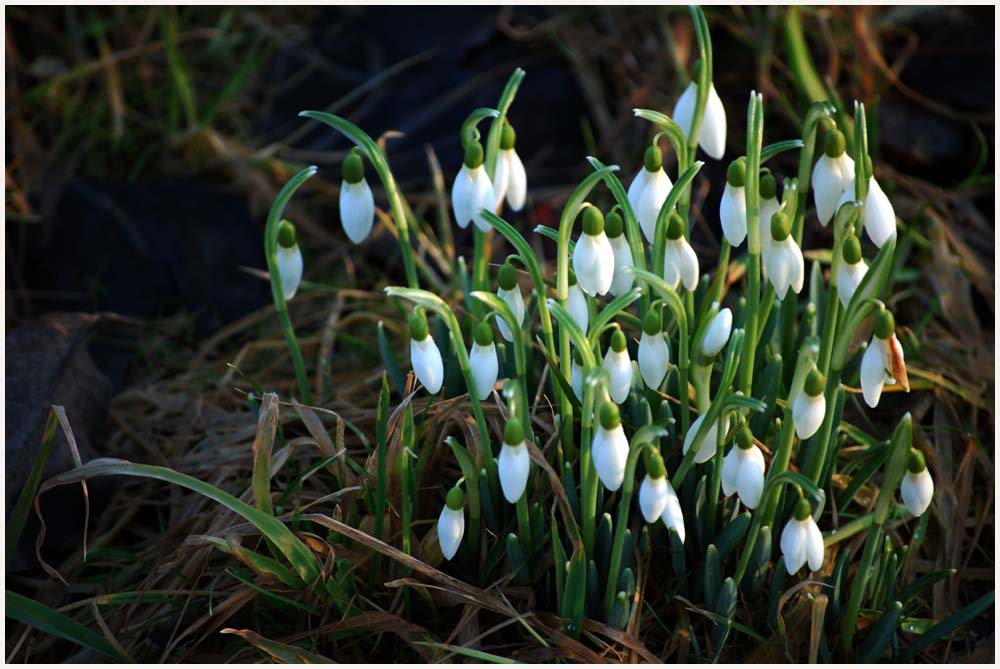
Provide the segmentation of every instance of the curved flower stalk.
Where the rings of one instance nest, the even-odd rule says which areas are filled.
[[[499,367],[498,358],[494,341],[493,332],[488,323],[482,322],[477,325],[474,331],[474,341],[469,356],[470,364],[476,383],[477,392],[480,400],[485,400],[493,390],[497,380]]]
[[[669,349],[666,339],[663,335],[662,317],[657,309],[651,309],[646,315],[643,321],[642,333],[638,348],[637,359],[641,377],[647,388],[657,390],[661,385],[666,374],[669,363]]]
[[[633,376],[633,369],[631,360],[628,353],[626,335],[618,328],[612,336],[611,341],[603,362],[603,367],[608,373],[610,381],[608,390],[612,401],[619,406],[626,401],[632,384]]]
[[[423,384],[430,394],[435,394],[440,391],[444,376],[443,361],[439,348],[430,335],[426,317],[421,309],[416,309],[409,322],[410,336],[410,350],[411,364],[419,382]]]
[[[695,81],[690,82],[676,103],[671,116],[693,143],[697,143],[708,155],[717,160],[721,160],[725,151],[727,125],[724,106],[713,84],[710,85],[704,108],[704,116],[700,133],[693,135],[693,128],[698,99],[698,70],[701,65],[700,61],[696,66]]]
[[[279,226],[277,250],[277,267],[281,280],[285,298],[288,302],[294,297],[301,281],[303,270],[303,261],[301,251],[297,242],[297,237],[294,225],[286,220],[282,220]]]
[[[588,295],[603,295],[609,292],[614,275],[614,251],[604,231],[604,216],[595,206],[586,206],[583,215],[583,233],[577,241],[573,254],[573,268],[580,288]]]
[[[834,128],[826,136],[824,153],[817,162],[812,172],[812,185],[818,219],[823,226],[827,226],[833,216],[844,193],[849,190],[853,194],[852,185],[855,167],[854,162],[846,153],[846,140],[842,132]]]
[[[891,312],[883,309],[876,318],[874,334],[862,359],[860,375],[863,394],[866,403],[873,408],[878,405],[885,383],[894,384],[898,378],[900,383],[908,391],[908,383],[902,347],[895,335],[895,322]]]
[[[721,474],[721,482],[724,494],[730,496],[736,493],[743,504],[750,509],[755,509],[759,504],[763,490],[766,465],[762,453],[755,443],[749,427],[744,423],[737,432],[736,442],[724,459]]]
[[[726,184],[722,197],[720,207],[720,222],[727,242],[732,246],[739,246],[747,236],[747,216],[745,190],[745,158],[741,157],[731,162],[727,170]]]
[[[905,506],[914,516],[921,516],[928,508],[933,498],[934,490],[933,480],[926,465],[925,459],[922,453],[915,449],[911,449],[907,470],[900,484],[900,493]]]
[[[779,300],[783,300],[790,287],[796,295],[802,290],[804,283],[804,261],[801,250],[791,235],[791,224],[789,218],[782,211],[774,214],[771,220],[770,233],[771,242],[765,258],[767,269],[767,278],[774,287],[775,293]]]
[[[612,402],[604,402],[601,407],[599,414],[600,418],[598,428],[593,438],[591,449],[593,464],[601,482],[607,490],[614,492],[620,488],[624,479],[625,471],[629,450],[629,445],[622,426],[619,408]]]
[[[732,312],[728,307],[722,309],[717,312],[710,322],[701,343],[701,354],[706,358],[714,358],[725,346],[729,339],[732,329]],[[717,302],[713,306],[717,308]]]
[[[664,251],[664,280],[675,290],[680,282],[689,291],[693,291],[697,287],[699,276],[699,265],[697,256],[685,236],[684,223],[683,219],[676,212],[671,214]]]
[[[496,204],[496,197],[492,183],[483,166],[483,147],[477,142],[471,142],[466,147],[463,165],[455,179],[451,194],[453,207],[457,224],[464,229],[473,221],[481,231],[488,231],[491,227],[481,214],[482,209],[492,210]]]
[[[648,243],[653,244],[656,224],[659,211],[673,186],[673,184],[663,168],[663,160],[662,151],[656,145],[646,148],[643,166],[630,185],[628,191],[628,198],[643,233]]]
[[[824,395],[825,381],[819,371],[814,367],[807,376],[802,389],[793,399],[792,414],[796,432],[800,440],[807,439],[815,434],[822,424],[827,407]]]
[[[525,203],[527,183],[525,168],[515,149],[516,134],[509,122],[505,120],[503,126],[493,180],[496,198],[496,203],[494,209],[499,209],[505,199],[513,211],[518,212],[522,210]]]
[[[855,292],[867,273],[868,267],[862,256],[861,246],[860,242],[852,232],[845,240],[842,247],[842,261],[839,265],[836,275],[836,285],[840,301],[843,308],[847,308]]]
[[[614,259],[614,268],[612,282],[610,288],[610,293],[615,296],[623,295],[632,287],[634,280],[632,274],[625,269],[632,267],[634,262],[631,248],[624,234],[624,224],[621,215],[613,209],[605,218],[605,232],[613,251]]]
[[[438,541],[443,555],[446,560],[451,560],[456,554],[464,536],[465,528],[465,494],[457,484],[449,492],[446,497],[446,502],[438,519],[437,530]]]
[[[819,571],[822,567],[825,555],[823,536],[811,514],[811,507],[807,499],[800,499],[796,506],[793,519],[787,523],[781,535],[780,546],[788,573],[794,575],[807,563],[811,572]]]
[[[506,425],[504,432],[504,441],[498,460],[498,473],[503,494],[508,503],[514,504],[518,502],[524,494],[530,470],[530,456],[524,438],[524,432],[520,420],[509,420]]]
[[[368,237],[374,224],[375,210],[373,194],[364,176],[364,164],[360,151],[354,148],[345,159],[342,168],[343,176],[339,198],[339,204],[341,223],[348,238],[355,244],[360,244]]]
[[[517,279],[517,273],[511,262],[506,262],[501,267],[498,273],[498,297],[508,305],[519,327],[523,325],[525,313],[525,303]],[[498,314],[496,318],[497,325],[503,338],[509,342],[513,342],[513,335],[510,328],[502,317]]]

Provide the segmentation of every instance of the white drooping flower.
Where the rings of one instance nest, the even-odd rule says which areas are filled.
[[[737,442],[724,458],[721,474],[721,479],[724,495],[729,496],[737,493],[741,502],[749,509],[755,509],[760,501],[764,485],[765,463],[763,455],[755,443],[748,427],[744,426],[737,433]]]
[[[482,322],[477,325],[474,331],[474,341],[469,356],[469,361],[476,388],[477,395],[481,401],[486,399],[494,389],[498,376],[498,359],[492,330],[487,322]]]
[[[708,155],[717,160],[722,159],[725,151],[727,128],[725,110],[721,100],[712,82],[709,90],[698,142],[701,147]],[[694,118],[697,101],[697,86],[696,81],[691,81],[678,100],[673,111],[672,117],[687,138],[690,134]]]
[[[445,506],[442,510],[437,526],[438,540],[444,559],[451,560],[457,552],[464,535],[465,527],[464,507],[465,495],[461,488],[456,486],[447,494]]]
[[[826,410],[826,402],[824,394],[824,379],[818,370],[814,367],[807,375],[802,389],[793,400],[792,411],[792,416],[796,433],[800,440],[808,439],[818,431],[824,419]]]
[[[908,469],[900,485],[900,493],[905,506],[914,516],[921,516],[928,508],[933,498],[934,490],[934,484],[923,456],[918,450],[912,449],[908,465]]]
[[[452,203],[457,224],[462,228],[468,227],[470,221],[474,221],[477,227],[483,231],[489,231],[490,225],[481,215],[482,210],[495,211],[497,200],[495,191],[483,165],[483,149],[477,141],[466,147],[464,163],[455,179],[452,190]]]
[[[896,217],[891,203],[873,176],[868,181],[868,192],[864,202],[864,228],[872,241],[880,248],[890,239],[896,238]],[[855,201],[855,182],[853,178],[835,207],[839,209],[845,202]]]
[[[519,326],[523,325],[525,313],[525,305],[523,296],[517,282],[517,274],[513,266],[509,262],[502,265],[498,273],[498,290],[497,294],[510,308]],[[513,334],[507,323],[501,316],[497,315],[496,320],[499,330],[506,341],[513,342]]]
[[[790,233],[790,223],[787,216],[783,213],[779,212],[772,217],[769,235],[771,240],[767,254],[765,255],[766,275],[774,287],[776,297],[782,301],[790,287],[796,295],[803,289],[805,272],[803,255],[800,248]]]
[[[666,503],[661,518],[667,528],[676,531],[682,544],[684,543],[686,534],[682,509],[676,492],[668,481],[667,486]]]
[[[684,221],[678,214],[673,213],[669,222],[664,250],[664,281],[675,290],[680,282],[689,291],[693,291],[697,287],[699,276],[699,265],[697,256],[684,235]]]
[[[669,349],[662,331],[662,321],[660,315],[654,310],[650,310],[646,315],[643,322],[643,330],[638,348],[637,359],[641,377],[648,388],[655,390],[659,388],[666,374],[669,361]]]
[[[440,350],[429,333],[427,322],[422,312],[417,311],[410,319],[410,350],[411,364],[419,382],[423,384],[429,393],[434,394],[440,391],[444,377],[443,362]]]
[[[804,564],[808,564],[810,571],[819,571],[822,567],[825,555],[823,536],[811,514],[811,509],[807,500],[800,499],[795,509],[794,518],[787,523],[781,535],[780,545],[788,574],[796,574]]]
[[[516,503],[524,493],[530,469],[530,457],[524,438],[523,428],[518,420],[509,420],[506,425],[504,433],[504,441],[498,461],[498,473],[502,491],[506,500],[512,504]]]
[[[713,357],[719,353],[729,340],[732,328],[732,312],[728,307],[722,309],[715,315],[710,323],[702,341],[701,347],[701,351],[704,356],[709,358]]]
[[[634,179],[628,190],[628,199],[645,238],[651,245],[654,241],[655,229],[659,212],[673,185],[669,177],[662,166],[663,158],[661,150],[656,146],[646,148],[644,159],[644,165]]]
[[[608,214],[605,223],[605,231],[614,254],[614,269],[610,292],[613,296],[618,296],[627,292],[634,283],[634,278],[630,270],[634,262],[630,246],[623,230],[624,225],[622,218],[617,211],[613,211]]]
[[[286,220],[282,220],[279,224],[278,235],[278,241],[276,251],[277,271],[280,278],[285,301],[291,300],[295,295],[300,284],[303,272],[303,261],[301,251],[297,243],[296,232],[293,224]]]
[[[727,241],[732,246],[739,246],[747,236],[747,219],[745,185],[745,159],[739,158],[731,163],[727,171],[727,180],[722,197],[720,207],[720,219],[723,231]]]
[[[764,260],[764,272],[767,273],[766,259],[770,250],[772,240],[770,232],[773,216],[780,211],[780,204],[777,198],[777,185],[776,180],[771,172],[763,172],[759,178],[759,187],[758,230],[762,256]]]
[[[666,476],[666,472],[661,456],[657,453],[647,459],[647,473],[640,486],[639,493],[639,503],[640,509],[646,522],[652,524],[658,519],[662,519],[666,527],[676,530],[682,543],[685,538],[683,515],[677,495]]]
[[[500,146],[494,176],[494,184],[497,209],[505,198],[509,206],[516,212],[523,208],[526,197],[526,172],[523,164],[515,149],[516,135],[511,125],[505,121],[501,135]]]
[[[846,141],[842,133],[835,129],[827,134],[824,153],[817,162],[812,171],[812,186],[818,219],[823,226],[827,226],[838,208],[838,203],[854,179],[854,161],[846,153]]]
[[[339,207],[342,226],[349,239],[355,244],[359,244],[367,238],[373,226],[375,214],[375,208],[373,194],[364,176],[364,167],[362,158],[358,152],[352,151],[345,160],[342,167],[343,177],[339,198]]]
[[[717,450],[719,434],[719,424],[716,420],[709,428],[706,435],[694,457],[694,462],[700,464],[708,461],[714,456]],[[688,432],[685,436],[682,451],[685,455],[691,449],[699,429],[707,414],[703,412],[690,426]],[[723,422],[723,434],[728,433],[729,421],[728,416]]]
[[[618,408],[614,403],[607,402],[602,405],[599,414],[599,422],[592,441],[591,452],[593,464],[601,482],[607,490],[613,492],[619,489],[624,479],[629,449],[629,445],[622,426]]]
[[[864,399],[872,409],[878,405],[884,385],[899,382],[908,393],[909,387],[905,367],[905,361],[901,345],[895,335],[895,323],[891,312],[885,310],[876,317],[875,331],[861,362],[860,377]]]
[[[583,215],[583,232],[576,242],[573,254],[573,269],[576,275],[578,284],[583,291],[590,295],[604,295],[609,291],[614,275],[614,252],[604,230],[604,217],[596,207],[587,206]]]
[[[620,405],[627,399],[632,383],[633,370],[631,360],[628,353],[626,335],[620,330],[616,330],[612,337],[610,346],[603,361],[603,366],[609,375],[609,394],[613,402]]]
[[[570,272],[567,305],[567,310],[581,331],[586,334],[588,332],[589,318],[589,309],[586,296],[577,283],[575,273]]]
[[[868,267],[863,259],[859,240],[852,234],[844,242],[842,253],[842,261],[837,271],[837,286],[839,298],[843,307],[847,308],[855,292],[867,273]]]

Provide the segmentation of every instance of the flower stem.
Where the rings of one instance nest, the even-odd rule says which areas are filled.
[[[748,253],[748,281],[744,347],[741,363],[739,387],[745,395],[751,396],[755,354],[757,345],[757,327],[760,296],[761,260],[761,245],[759,225],[759,186],[760,154],[762,143],[762,95],[752,91],[748,111],[748,134],[747,139],[745,192],[747,215]]]

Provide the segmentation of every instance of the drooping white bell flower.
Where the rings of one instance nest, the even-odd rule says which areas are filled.
[[[682,509],[677,495],[669,481],[667,482],[666,503],[661,518],[667,528],[676,531],[682,544],[684,543],[686,534]]]
[[[724,495],[729,496],[737,493],[741,502],[749,509],[755,509],[760,501],[764,485],[765,463],[763,454],[754,442],[752,434],[745,424],[738,430],[736,442],[724,459],[721,474],[721,479]]]
[[[822,567],[825,555],[823,537],[815,521],[811,516],[811,508],[808,501],[804,499],[800,499],[795,509],[794,518],[787,523],[781,535],[780,545],[788,574],[795,574],[807,563],[812,572],[819,571]]]
[[[483,209],[494,211],[497,201],[495,191],[483,165],[483,148],[478,142],[473,142],[466,146],[464,164],[455,179],[452,190],[452,203],[457,224],[464,230],[472,220],[480,230],[487,232],[491,225],[480,215]]]
[[[568,291],[568,295],[566,307],[573,320],[585,335],[588,331],[589,319],[589,309],[586,295],[583,292],[577,282],[575,273],[571,271],[568,278],[569,284]]]
[[[628,199],[642,231],[648,243],[653,244],[656,223],[659,212],[673,185],[663,166],[663,159],[662,152],[658,146],[651,146],[646,149],[644,156],[644,164],[630,186],[628,192]]]
[[[725,238],[731,246],[739,246],[747,236],[747,219],[745,185],[745,159],[741,157],[731,163],[727,171],[727,179],[720,205],[720,219]]]
[[[410,350],[411,364],[419,382],[423,384],[429,393],[434,394],[440,391],[444,377],[443,362],[440,350],[430,335],[426,319],[422,312],[418,310],[410,319]]]
[[[517,281],[517,274],[513,265],[508,262],[503,264],[498,273],[498,290],[497,294],[510,308],[519,326],[523,325],[525,313],[525,303]],[[506,341],[513,342],[513,333],[505,320],[498,315],[496,321],[501,334]]]
[[[791,225],[787,216],[781,211],[772,216],[769,234],[771,240],[768,252],[765,257],[765,262],[767,269],[766,276],[774,287],[776,297],[780,300],[784,299],[790,286],[796,295],[802,290],[804,282],[804,259],[800,248],[791,235]]]
[[[846,154],[846,141],[844,135],[838,130],[834,129],[826,135],[824,153],[817,162],[812,171],[812,186],[818,219],[824,227],[828,224],[836,212],[838,204],[854,177],[854,161]]]
[[[900,493],[905,506],[914,516],[921,516],[928,508],[933,498],[934,490],[934,484],[922,453],[916,449],[912,449],[908,465],[908,469],[900,485]]]
[[[580,288],[589,295],[604,295],[609,291],[614,275],[614,252],[604,230],[604,217],[596,207],[587,206],[583,214],[583,233],[577,240],[572,258],[574,271]]]
[[[655,390],[659,388],[666,374],[669,362],[669,349],[662,331],[662,320],[657,310],[651,309],[643,319],[643,330],[638,348],[637,359],[641,377],[648,388]]]
[[[514,505],[524,493],[530,469],[530,457],[524,438],[523,428],[519,420],[511,420],[506,423],[504,434],[504,442],[498,460],[498,472],[502,491],[506,500]]]
[[[847,308],[850,301],[867,272],[868,266],[863,260],[860,242],[852,233],[844,242],[842,250],[842,262],[837,271],[837,286],[839,298],[843,307]]]
[[[612,401],[620,406],[627,399],[632,383],[632,364],[628,353],[626,335],[620,330],[616,330],[612,336],[611,343],[603,362],[604,369],[608,372],[610,381],[608,390]]]
[[[442,554],[446,560],[451,560],[456,554],[464,536],[465,526],[464,506],[465,496],[461,488],[456,485],[447,495],[445,505],[439,517],[437,528],[438,539]]]
[[[581,357],[578,350],[574,350],[571,368],[571,387],[578,400],[583,401],[583,380],[584,372]]]
[[[719,160],[723,157],[725,150],[727,126],[725,111],[721,100],[712,82],[710,86],[701,127],[698,143],[705,152],[714,159]],[[672,117],[686,137],[690,135],[697,102],[697,72],[694,79],[685,89],[675,105]]]
[[[864,202],[864,228],[871,240],[880,248],[890,239],[896,238],[896,217],[891,203],[873,176],[869,179],[868,192]],[[848,202],[855,200],[855,180],[852,179],[837,204],[836,209]]]
[[[766,275],[767,270],[766,261],[771,245],[771,238],[770,229],[773,216],[780,211],[780,204],[777,198],[777,185],[775,177],[769,172],[763,172],[759,178],[759,203],[758,214],[759,238],[761,246],[761,252],[765,262],[764,269]]]
[[[701,344],[701,351],[704,356],[708,358],[713,357],[719,353],[729,340],[732,328],[732,312],[728,307],[722,309],[714,316],[707,329]]]
[[[627,239],[623,232],[624,225],[621,215],[616,211],[612,211],[607,216],[605,222],[605,232],[614,253],[614,269],[610,292],[613,296],[618,296],[628,291],[634,283],[634,278],[629,270],[633,265],[633,256]]]
[[[494,176],[494,184],[497,209],[505,198],[513,211],[517,212],[522,210],[526,199],[526,172],[523,164],[515,149],[516,134],[509,122],[505,121],[502,131]]]
[[[607,490],[613,492],[619,489],[624,479],[629,449],[629,445],[622,426],[619,409],[616,405],[610,402],[604,402],[599,412],[599,424],[592,440],[591,453],[593,464],[601,482]]]
[[[469,356],[469,361],[476,388],[477,395],[481,401],[486,399],[494,389],[498,376],[498,359],[492,330],[487,322],[482,322],[477,325],[474,331],[474,341]]]
[[[874,334],[861,362],[860,377],[864,399],[871,408],[877,407],[885,383],[893,384],[898,381],[908,393],[909,387],[902,347],[895,335],[895,323],[891,312],[884,310],[876,317]]]
[[[297,237],[294,225],[285,219],[279,223],[278,240],[276,251],[277,271],[280,278],[283,292],[286,301],[291,300],[295,295],[300,284],[303,272],[303,261],[301,251],[297,243]]]
[[[689,291],[693,291],[697,287],[699,276],[699,265],[697,256],[684,235],[684,221],[676,212],[671,214],[664,250],[664,281],[675,290],[680,282]]]
[[[714,456],[717,450],[719,433],[719,424],[716,420],[710,427],[694,458],[695,463],[700,464],[708,461]],[[685,436],[682,451],[685,455],[691,449],[699,429],[707,414],[703,413],[690,425],[688,432]],[[728,432],[729,420],[728,415],[723,422],[723,427],[724,433]]]
[[[824,394],[824,380],[817,368],[813,367],[807,376],[802,390],[794,399],[792,407],[792,416],[796,433],[800,440],[807,439],[815,434],[822,424],[826,410],[826,402]]]
[[[364,176],[364,166],[362,157],[358,152],[352,151],[344,161],[342,168],[343,178],[339,198],[339,207],[342,226],[349,239],[355,244],[359,244],[367,238],[373,226],[375,214],[375,208],[373,194]]]
[[[666,475],[666,471],[662,458],[659,453],[655,453],[647,459],[647,473],[640,485],[639,494],[639,503],[640,509],[646,522],[652,524],[658,519],[662,519],[665,525],[677,532],[682,543],[685,538],[685,534],[682,511],[677,496]]]

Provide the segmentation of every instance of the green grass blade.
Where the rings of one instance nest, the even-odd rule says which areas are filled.
[[[298,647],[285,644],[268,639],[250,630],[238,630],[231,628],[227,628],[220,631],[224,634],[232,634],[240,637],[275,660],[281,663],[292,664],[334,664],[333,660]]]
[[[107,639],[73,619],[51,608],[17,593],[5,590],[5,616],[35,628],[46,633],[72,642],[89,649],[117,662],[124,660]]]
[[[916,655],[940,639],[983,615],[988,610],[995,605],[995,591],[992,591],[934,626],[907,648],[902,654],[899,661],[902,663],[911,662]]]
[[[270,479],[271,458],[278,420],[278,406],[277,395],[273,393],[264,394],[252,452],[253,456],[252,486],[255,502],[258,509],[269,515],[273,515],[273,509],[271,499]]]
[[[57,434],[59,423],[57,415],[57,406],[51,409],[47,419],[38,453],[6,526],[6,543],[5,556],[8,561],[17,547],[33,502],[43,476],[45,467],[50,456],[53,443]]]

